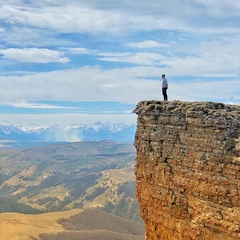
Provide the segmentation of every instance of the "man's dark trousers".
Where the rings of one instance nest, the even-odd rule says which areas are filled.
[[[168,99],[167,92],[167,88],[162,88],[162,92],[164,99],[164,101],[167,101]]]

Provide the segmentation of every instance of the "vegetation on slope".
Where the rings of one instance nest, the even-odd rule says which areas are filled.
[[[23,149],[18,149],[4,150],[0,151],[0,164],[1,168],[0,183],[0,193],[4,200],[2,200],[7,207],[2,208],[1,211],[9,212],[12,211],[29,213],[42,211],[43,212],[59,211],[77,208],[97,208],[124,218],[136,221],[141,221],[139,214],[138,204],[135,195],[135,178],[133,168],[135,160],[135,150],[132,144],[117,143],[112,141],[91,141],[87,142],[83,142],[63,144],[59,144]],[[28,211],[26,206],[29,207]]]

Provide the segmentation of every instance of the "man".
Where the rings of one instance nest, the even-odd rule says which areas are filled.
[[[165,74],[162,74],[162,92],[164,99],[164,101],[167,101],[168,99],[167,92],[168,86],[168,82],[166,78],[165,79]]]

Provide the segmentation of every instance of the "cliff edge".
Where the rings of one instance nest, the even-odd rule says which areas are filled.
[[[136,181],[136,195],[139,202],[141,216],[145,224],[147,240],[188,240],[192,239],[201,240],[233,240],[240,239],[240,106],[209,102],[184,102],[178,101],[166,102],[153,100],[151,101],[141,101],[136,107],[134,111],[138,116],[137,127],[134,144],[137,152],[135,169]]]

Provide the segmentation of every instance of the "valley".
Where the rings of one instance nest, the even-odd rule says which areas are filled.
[[[143,227],[139,212],[139,207],[135,195],[135,177],[134,173],[135,155],[135,150],[133,144],[114,142],[116,141],[88,141],[69,143],[47,145],[36,147],[13,149],[5,149],[0,151],[0,210],[2,219],[9,214],[26,214],[36,216],[40,214],[74,211],[93,209],[103,212],[112,216],[117,216],[124,220],[134,222],[139,224]]]

